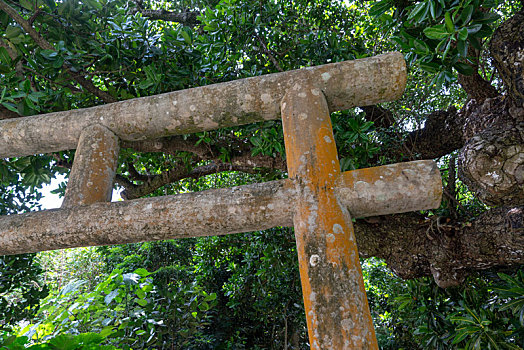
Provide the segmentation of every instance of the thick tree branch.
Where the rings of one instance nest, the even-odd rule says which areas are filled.
[[[201,14],[199,11],[190,11],[189,9],[185,11],[179,12],[168,11],[163,9],[156,10],[146,9],[143,8],[143,2],[140,0],[135,0],[136,7],[132,9],[132,14],[137,13],[141,13],[142,16],[147,18],[151,20],[160,20],[172,22],[176,22],[189,27],[194,27],[201,22],[196,18]]]
[[[7,13],[9,17],[16,21],[34,41],[39,47],[43,49],[56,51],[53,46],[40,35],[33,27],[30,22],[26,20],[15,10],[3,1],[0,1],[0,9]],[[116,102],[117,100],[107,92],[101,90],[90,81],[86,79],[79,73],[74,71],[70,65],[65,62],[62,66],[76,82],[82,86],[86,90],[107,103]]]
[[[130,180],[143,182],[138,186],[129,181],[121,185],[127,189],[124,194],[126,199],[132,199],[142,197],[165,185],[187,178],[196,178],[218,172],[235,170],[250,173],[256,172],[258,168],[285,171],[286,163],[282,157],[271,157],[263,155],[252,155],[252,151],[245,140],[233,137],[218,141],[230,149],[232,154],[229,162],[223,162],[220,158],[219,145],[209,145],[203,142],[198,143],[199,138],[193,135],[185,138],[181,136],[176,136],[154,140],[149,140],[133,142],[121,142],[122,148],[130,148],[139,152],[160,152],[176,156],[181,152],[187,152],[195,154],[194,164],[203,161],[212,161],[209,165],[197,167],[190,171],[183,165],[159,175],[150,176],[139,174],[132,165],[128,165]]]
[[[434,159],[450,153],[455,150],[461,148],[464,144],[464,139],[462,131],[463,115],[453,107],[446,111],[436,111],[427,116],[424,128],[411,132],[405,141],[405,145],[415,159]]]
[[[378,217],[373,224],[366,220],[357,220],[355,227],[360,255],[367,258],[373,256],[385,259],[389,267],[401,277],[406,279],[423,276],[433,275],[437,283],[443,288],[460,284],[468,273],[477,270],[521,265],[524,261],[524,207],[506,207],[489,210],[471,222],[458,222],[454,221],[443,223],[438,220],[427,219],[413,213]]]
[[[359,107],[366,113],[366,120],[373,121],[375,126],[384,128],[388,128],[393,124],[395,120],[392,112],[378,105],[372,105],[368,106]]]
[[[255,35],[256,38],[259,43],[259,47],[263,52],[263,53],[267,55],[275,67],[279,72],[283,72],[284,71],[272,53],[267,46],[267,44],[263,38],[260,35],[256,34]]]
[[[490,45],[490,51],[493,58],[493,63],[502,79],[504,86],[506,87],[508,96],[512,99],[517,106],[524,107],[524,7],[512,17],[497,28],[493,35]]]
[[[130,148],[139,152],[160,152],[168,154],[175,155],[179,152],[189,152],[198,156],[203,160],[207,160],[214,159],[218,153],[215,153],[212,147],[204,143],[198,143],[198,137],[192,135],[186,138],[182,136],[175,136],[152,140],[148,140],[132,142],[128,141],[121,141],[121,148]]]
[[[134,199],[142,197],[149,194],[158,189],[168,184],[185,179],[191,178],[196,179],[200,178],[200,177],[225,171],[239,171],[251,173],[256,172],[252,167],[244,165],[237,165],[226,163],[211,163],[206,165],[200,166],[190,170],[183,166],[167,171],[159,175],[149,177],[149,179],[140,185],[130,185],[129,181],[125,182],[120,182],[120,176],[117,180],[125,188],[121,195],[124,199]]]
[[[481,77],[478,72],[478,65],[473,66],[474,72],[472,75],[468,76],[461,74],[458,75],[458,81],[467,93],[469,99],[474,99],[480,102],[488,98],[492,98],[496,97],[500,95],[493,85],[492,85]]]

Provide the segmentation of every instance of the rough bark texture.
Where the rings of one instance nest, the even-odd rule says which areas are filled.
[[[490,50],[493,62],[501,78],[509,96],[518,107],[524,107],[524,6],[518,13],[498,27],[494,33],[490,43]]]
[[[524,203],[524,117],[521,122],[493,127],[470,138],[460,154],[459,159],[459,174],[470,190],[474,191],[483,202],[489,205],[518,205]]]
[[[299,266],[309,338],[311,349],[378,349],[370,311],[368,305],[352,222],[348,211],[338,203],[334,190],[335,182],[341,171],[327,103],[321,91],[308,81],[296,85],[284,96],[281,105],[286,153],[289,176],[297,184],[297,196],[295,200],[294,224]]]
[[[453,106],[447,111],[437,111],[428,115],[423,129],[413,131],[408,136],[405,142],[406,149],[413,155],[413,158],[432,159],[440,157],[462,147],[464,143],[462,128],[463,120],[463,115],[457,111]]]
[[[498,27],[493,36],[490,44],[491,56],[506,89],[506,97],[489,98],[481,102],[473,100],[466,106],[463,133],[465,144],[459,156],[459,176],[478,197],[485,203],[489,205],[522,205],[524,201],[524,8],[511,18]]]
[[[186,26],[193,27],[200,23],[197,18],[200,14],[200,11],[195,11],[175,12],[163,10],[137,9],[132,12],[140,12],[143,16],[148,18],[152,20],[160,20],[180,23]]]
[[[181,195],[139,199],[130,201],[82,206],[73,209],[51,210],[18,215],[0,216],[0,255],[13,254],[92,245],[125,243],[161,239],[242,232],[277,226],[292,226],[292,211],[296,198],[295,184],[290,180],[276,181],[221,190],[213,190]],[[424,180],[440,182],[430,171],[435,167],[427,162],[418,176],[408,179],[397,169],[404,168],[408,169],[421,168],[422,161],[377,168],[384,172],[385,181],[400,182],[409,188]],[[363,212],[364,207],[354,199],[373,201],[373,197],[364,197],[348,189],[337,190],[339,202],[349,210],[359,211],[363,217],[376,213],[376,207],[372,213]],[[406,209],[406,203],[426,194],[423,188],[400,196],[390,203],[382,203],[384,210],[392,211],[392,205],[396,206],[398,213]],[[438,207],[440,201],[437,197],[421,210]],[[374,181],[369,181],[370,186],[375,187],[375,196],[383,191],[382,187]],[[260,204],[262,210],[260,215],[266,215],[259,219],[248,213],[255,212]],[[122,218],[134,219],[138,220],[136,227],[130,222],[122,224]],[[97,231],[97,240],[92,240],[92,231]],[[175,220],[170,210],[180,214]],[[352,171],[364,175],[365,169]],[[215,214],[210,208],[214,205],[218,206]],[[140,232],[141,227],[145,227],[147,232]],[[184,218],[190,218],[187,223],[183,224]],[[393,172],[384,171],[393,167]],[[214,225],[206,227],[210,221]],[[89,221],[89,225],[81,226]],[[260,227],[255,226],[261,221]],[[224,207],[231,208],[224,211]]]
[[[273,74],[153,96],[134,99],[92,108],[14,119],[0,120],[0,142],[4,146],[0,150],[0,158],[46,153],[75,148],[82,130],[90,124],[101,124],[109,129],[122,140],[133,141],[158,138],[178,134],[185,134],[266,120],[280,119],[280,102],[286,91],[299,82],[307,78],[312,80],[317,88],[323,91],[327,99],[330,111],[344,110],[359,105],[369,105],[398,98],[403,92],[406,81],[406,69],[403,57],[397,52],[374,57]]]
[[[390,268],[402,278],[413,278],[432,274],[439,286],[444,288],[460,284],[470,271],[499,267],[519,266],[524,262],[524,207],[503,207],[487,211],[472,222],[442,222],[425,218],[414,213],[375,218],[372,222],[360,219],[355,225],[358,245],[362,257],[374,256],[384,258]]]

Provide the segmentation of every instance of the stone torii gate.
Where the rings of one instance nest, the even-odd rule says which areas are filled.
[[[114,244],[254,231],[277,226],[294,226],[310,344],[312,349],[378,349],[365,292],[351,217],[373,216],[439,207],[441,195],[441,181],[438,169],[432,161],[409,162],[341,173],[330,118],[330,112],[397,99],[406,87],[406,64],[398,52],[373,57],[239,80],[90,108],[0,121],[0,158],[15,157],[77,148],[63,206],[59,209],[0,217],[0,255],[15,254],[73,247]],[[283,121],[289,179],[224,189],[111,203],[110,199],[119,151],[119,140],[133,141],[201,131],[279,118]]]

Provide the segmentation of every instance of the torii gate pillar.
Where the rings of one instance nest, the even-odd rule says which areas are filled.
[[[367,300],[352,223],[349,212],[338,203],[334,193],[335,183],[341,172],[327,103],[323,93],[307,80],[301,84],[297,83],[284,97],[281,103],[281,107],[289,177],[296,180],[298,196],[293,220],[295,232],[302,288],[311,349],[378,349],[377,343]]]

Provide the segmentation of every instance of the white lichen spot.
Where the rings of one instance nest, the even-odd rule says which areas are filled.
[[[310,300],[313,304],[316,300],[316,294],[315,292],[311,292],[310,295]]]
[[[333,232],[336,234],[343,234],[344,232],[343,227],[339,224],[338,223],[333,225]]]
[[[191,105],[189,109],[191,109],[189,110],[193,112],[196,111],[196,106],[195,105]]]
[[[495,180],[496,181],[498,181],[500,179],[500,175],[496,172],[489,172],[488,171],[487,176],[489,176]]]
[[[102,121],[105,119],[102,117],[98,118]]]
[[[333,243],[335,241],[336,237],[332,234],[331,233],[327,235],[327,240],[329,243]]]
[[[306,93],[302,92],[301,92],[297,95],[302,98],[303,98],[307,97]]]
[[[309,261],[311,266],[314,267],[320,262],[320,256],[315,254],[310,257],[310,261]]]
[[[271,102],[272,100],[271,95],[267,94],[268,93],[264,93],[261,95],[261,99],[264,104],[267,104]]]
[[[286,104],[284,101],[281,106],[282,109],[285,109],[286,108]]]
[[[328,136],[326,136],[328,135],[324,136],[324,141],[327,143],[332,143],[332,139]]]
[[[378,188],[382,188],[386,186],[386,183],[385,182],[381,180],[378,180],[375,182],[375,186]]]
[[[321,76],[324,82],[327,82],[331,77],[331,75],[327,72],[326,72],[321,75]]]
[[[172,102],[173,106],[176,106],[177,105],[177,101],[175,100]]]
[[[311,93],[315,96],[319,96],[321,91],[319,89],[315,88],[313,89],[311,89]]]
[[[298,117],[300,120],[304,120],[308,118],[308,115],[305,113],[300,113],[298,116]]]
[[[250,102],[248,101],[253,101],[254,99],[252,95],[248,94],[244,95],[244,97],[245,101]]]
[[[271,203],[267,205],[267,207],[269,210],[273,210],[274,209],[274,205]]]

